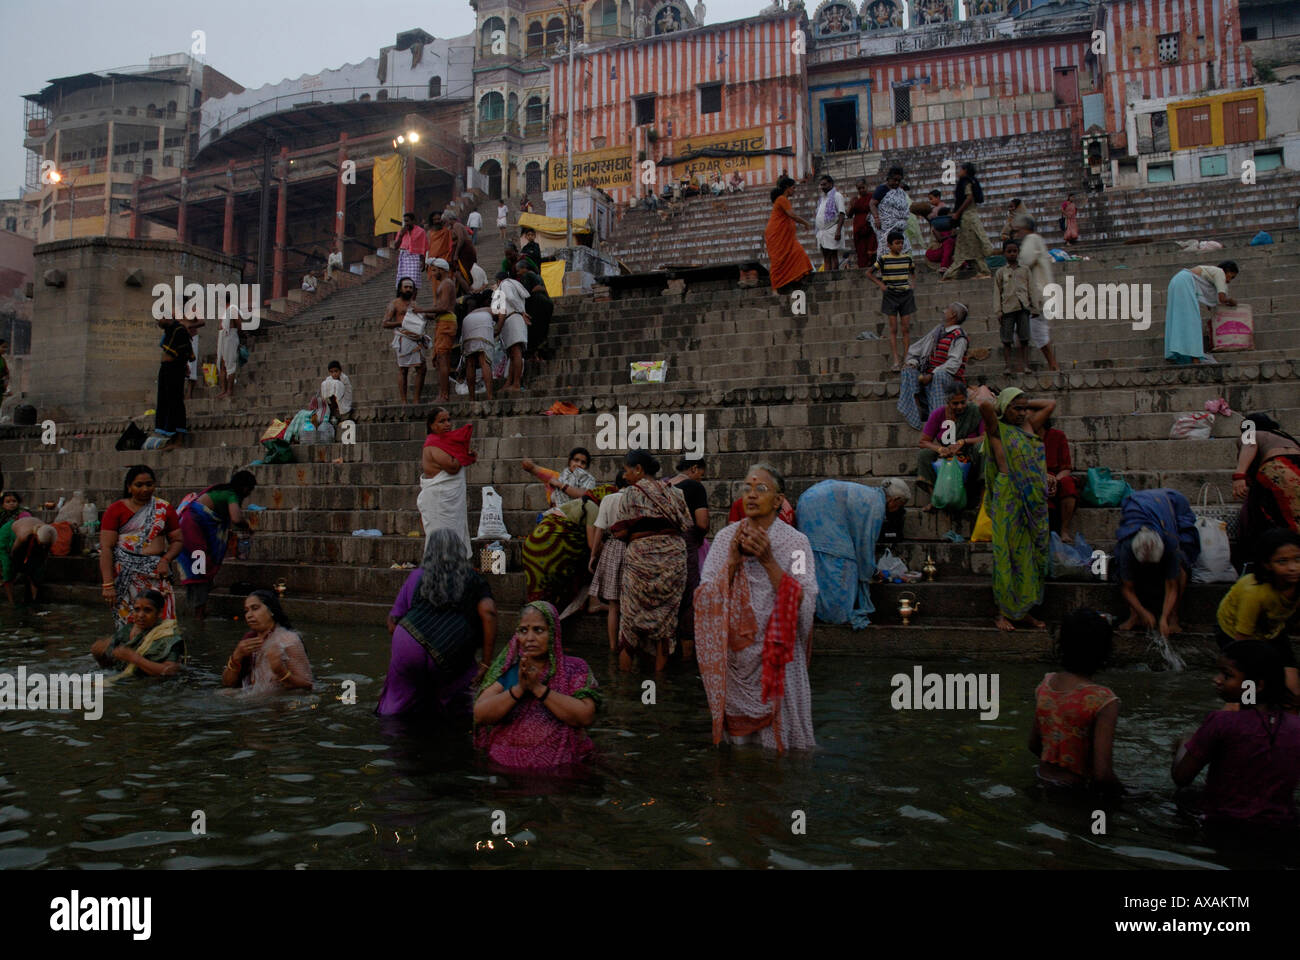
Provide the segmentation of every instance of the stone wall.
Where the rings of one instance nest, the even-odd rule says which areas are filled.
[[[37,245],[35,294],[32,306],[32,367],[29,374],[28,397],[42,419],[81,416],[91,412],[119,412],[124,419],[137,416],[154,405],[160,331],[153,317],[154,284],[172,284],[178,275],[187,283],[237,283],[240,279],[237,261],[199,248],[168,241],[122,239],[98,237]],[[208,354],[215,341],[217,322],[211,319],[199,334]],[[51,270],[63,273],[63,286],[48,285]],[[139,270],[139,285],[127,284],[128,275]]]

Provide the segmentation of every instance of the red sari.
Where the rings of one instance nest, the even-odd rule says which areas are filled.
[[[770,279],[773,290],[777,290],[802,278],[813,271],[812,263],[796,237],[796,227],[789,198],[783,194],[774,201],[765,232],[765,241],[770,263]]]

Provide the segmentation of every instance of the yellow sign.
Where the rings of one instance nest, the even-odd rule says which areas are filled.
[[[607,190],[633,186],[634,165],[630,147],[614,147],[574,155],[574,187],[594,186]],[[549,190],[565,189],[567,185],[567,170],[566,157],[561,156],[550,159],[549,176]]]
[[[675,141],[673,145],[673,153],[679,155],[687,154],[706,147],[740,150],[760,151],[767,148],[764,128],[752,128],[707,136]],[[766,156],[729,156],[725,157],[699,157],[676,166],[675,175],[693,178],[698,174],[708,175],[715,171],[724,176],[734,171],[763,170]]]

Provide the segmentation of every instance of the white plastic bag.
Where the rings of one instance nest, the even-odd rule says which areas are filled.
[[[504,523],[501,496],[490,485],[482,488],[482,506],[477,534],[477,538],[493,538],[509,540],[510,536]]]
[[[1191,439],[1195,440],[1208,439],[1212,433],[1214,421],[1214,414],[1206,412],[1194,412],[1181,415],[1177,418],[1170,432],[1169,439]]]
[[[1191,580],[1201,583],[1235,582],[1238,576],[1230,561],[1230,546],[1225,523],[1215,518],[1198,516],[1195,523],[1200,543],[1200,552],[1191,572]]]
[[[877,562],[877,573],[887,579],[900,578],[909,571],[905,562],[892,554],[891,549],[887,548]]]

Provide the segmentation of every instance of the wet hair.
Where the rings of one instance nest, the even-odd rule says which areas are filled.
[[[458,533],[445,526],[431,530],[420,565],[423,572],[419,585],[419,597],[435,608],[459,606],[469,590],[473,572],[465,556],[465,544]]]
[[[777,181],[771,192],[771,201],[774,202],[788,189],[795,184],[795,180],[788,176],[780,176]]]
[[[131,466],[127,469],[123,484],[123,498],[130,497],[130,487],[135,478],[142,474],[146,474],[156,482],[156,475],[153,469],[147,465],[140,464]]]
[[[566,462],[573,459],[576,456],[580,454],[586,457],[588,466],[590,466],[592,462],[592,457],[588,449],[581,446],[579,446],[572,449],[569,453]]]
[[[290,621],[283,609],[278,596],[274,591],[263,589],[259,589],[249,592],[248,597],[256,597],[269,611],[276,625],[289,629],[293,629]]]
[[[1087,677],[1093,675],[1105,665],[1111,656],[1113,640],[1113,628],[1109,620],[1096,610],[1088,608],[1078,608],[1068,613],[1062,622],[1057,641],[1057,657],[1061,666],[1065,671]]]
[[[889,168],[887,174],[887,179],[897,176],[897,177],[902,178],[905,174],[904,168],[896,165]]]
[[[964,161],[959,164],[959,169],[965,171],[966,176],[971,179],[975,179],[977,175],[977,168],[973,161]]]
[[[690,458],[683,456],[676,464],[676,470],[680,473],[697,466],[701,468],[705,468],[705,460],[703,457],[697,458]]]
[[[1152,527],[1144,526],[1133,535],[1130,546],[1134,559],[1140,563],[1158,563],[1164,556],[1165,546],[1163,538]]]
[[[1226,260],[1219,263],[1217,266],[1226,272],[1231,272],[1238,275],[1240,274],[1240,270],[1236,262],[1232,260]]]
[[[336,360],[331,360],[327,366],[327,370],[337,369],[342,370],[342,366],[340,361]]]
[[[760,470],[769,474],[772,478],[776,485],[778,493],[784,494],[786,487],[784,475],[769,463],[761,461],[751,465],[746,472],[746,477],[750,474]]]
[[[629,451],[625,458],[626,465],[630,467],[641,466],[647,475],[652,477],[657,475],[660,470],[660,462],[646,451],[640,448]]]
[[[450,416],[450,412],[447,408],[440,406],[436,406],[431,410],[426,418],[426,433],[430,435],[433,431],[433,425],[440,413],[447,412]]]
[[[1271,561],[1273,556],[1281,547],[1289,545],[1300,548],[1300,534],[1287,528],[1271,528],[1263,533],[1255,543],[1253,574],[1257,582],[1273,585],[1273,575],[1263,566]]]
[[[145,590],[137,595],[136,600],[144,599],[150,603],[160,615],[165,609],[166,602],[164,597],[160,592],[153,590]]]
[[[256,487],[256,480],[254,474],[246,470],[240,470],[233,473],[229,482],[216,485],[208,492],[217,491],[232,491],[239,495],[240,501],[249,495]]]
[[[903,232],[898,230],[892,230],[887,236],[887,242],[891,244],[896,240],[901,241],[905,239],[905,236]]]
[[[616,474],[614,481],[614,485],[617,490],[623,490],[628,484],[622,472],[621,471]]]
[[[1285,684],[1284,664],[1280,655],[1270,644],[1259,640],[1234,641],[1222,650],[1222,657],[1230,662],[1245,678],[1255,683],[1255,704],[1281,708],[1288,704],[1291,698]]]

